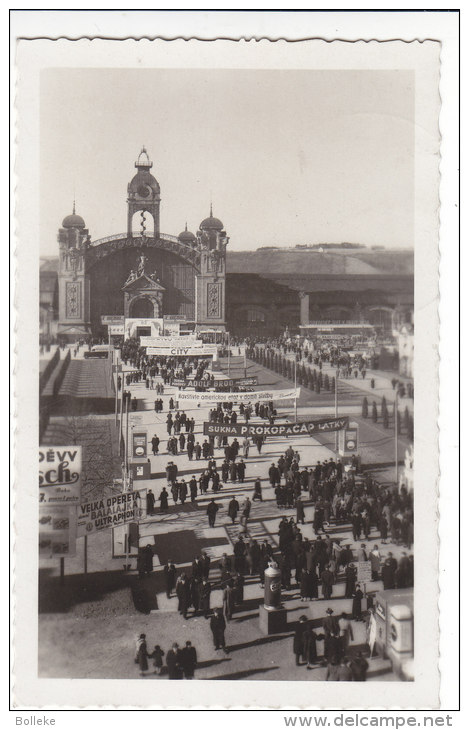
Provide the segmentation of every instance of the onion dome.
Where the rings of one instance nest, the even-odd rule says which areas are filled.
[[[207,231],[211,230],[222,231],[224,228],[223,223],[217,218],[213,216],[212,205],[210,207],[210,216],[202,221],[200,225],[200,230],[207,230]]]
[[[188,231],[187,227],[187,223],[186,222],[185,229],[185,230],[181,232],[178,236],[178,239],[181,243],[192,244],[196,242],[196,237],[192,232]]]
[[[73,205],[73,213],[66,216],[63,220],[62,224],[63,228],[85,228],[85,223],[82,217],[76,214],[75,209],[75,202]]]

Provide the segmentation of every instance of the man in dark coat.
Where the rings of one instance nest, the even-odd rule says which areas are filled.
[[[158,453],[159,447],[159,443],[160,441],[157,435],[155,434],[152,438],[151,442],[152,444],[152,449],[153,455],[156,455]]]
[[[204,578],[203,582],[201,583],[199,591],[200,595],[200,609],[203,613],[206,619],[209,616],[210,608],[211,584]]]
[[[300,521],[304,526],[305,515],[304,506],[300,497],[296,500],[296,521],[297,525]]]
[[[240,534],[237,541],[234,546],[234,567],[237,572],[244,573],[245,569],[245,564],[246,546],[243,539],[242,535]]]
[[[195,670],[197,665],[197,653],[195,647],[193,647],[190,641],[186,641],[186,645],[181,652],[181,664],[185,679],[193,679]]]
[[[229,516],[232,520],[232,524],[234,524],[239,510],[239,504],[237,500],[236,500],[234,496],[230,501],[228,507],[228,514]]]
[[[300,656],[303,661],[305,648],[304,646],[303,635],[305,631],[307,622],[307,617],[303,615],[299,617],[299,622],[296,627],[293,640],[293,652],[295,655],[295,663],[297,666],[300,665]]]
[[[280,485],[280,472],[278,466],[277,468],[273,462],[271,466],[268,471],[269,479],[271,486],[274,487]]]
[[[174,643],[171,649],[167,652],[166,657],[166,662],[168,669],[168,675],[169,679],[182,679],[182,671],[181,667],[182,661],[182,654],[177,643]]]
[[[224,635],[226,627],[226,623],[223,615],[223,611],[221,608],[217,608],[215,612],[210,621],[210,626],[212,633],[213,638],[214,646],[216,650],[223,648],[226,654],[227,652],[225,642],[225,637]]]
[[[213,498],[207,507],[206,513],[208,517],[209,525],[209,527],[214,527],[215,525],[215,521],[217,512],[220,506],[216,504],[214,499]]]
[[[185,574],[182,574],[178,580],[176,586],[176,591],[178,599],[178,608],[179,612],[185,620],[187,617],[187,611],[189,607],[190,599],[190,584]]]
[[[162,512],[166,512],[168,508],[168,493],[165,487],[164,486],[159,496],[160,506],[160,511]]]
[[[189,483],[190,495],[191,502],[193,503],[196,501],[197,493],[197,481],[194,475],[193,475]]]
[[[323,595],[325,600],[330,600],[332,593],[332,588],[334,581],[334,576],[332,572],[326,567],[321,573],[322,589]]]
[[[147,492],[146,498],[147,514],[148,515],[152,516],[154,513],[155,497],[151,489],[150,488]]]
[[[174,563],[169,559],[164,567],[164,574],[166,586],[166,594],[169,599],[170,597],[175,585],[176,579],[176,569]]]
[[[210,569],[211,559],[204,550],[201,555],[201,556],[203,563],[203,576],[205,580],[208,580],[209,574]]]
[[[237,475],[239,482],[243,483],[244,481],[245,476],[246,466],[245,462],[241,459],[239,463],[237,465]]]

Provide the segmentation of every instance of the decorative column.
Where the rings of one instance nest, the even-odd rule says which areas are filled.
[[[302,291],[299,292],[300,302],[300,325],[308,325],[310,320],[309,308],[310,306],[310,298],[308,293]]]

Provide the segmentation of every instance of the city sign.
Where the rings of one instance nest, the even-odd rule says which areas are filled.
[[[190,345],[182,346],[165,347],[146,347],[146,354],[150,356],[216,356],[218,347],[215,345],[202,345],[202,347]]]

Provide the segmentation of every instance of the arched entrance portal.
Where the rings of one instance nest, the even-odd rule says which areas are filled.
[[[131,302],[130,307],[130,317],[143,319],[144,318],[154,318],[158,316],[158,312],[155,312],[155,306],[151,299],[147,297],[141,297]]]

